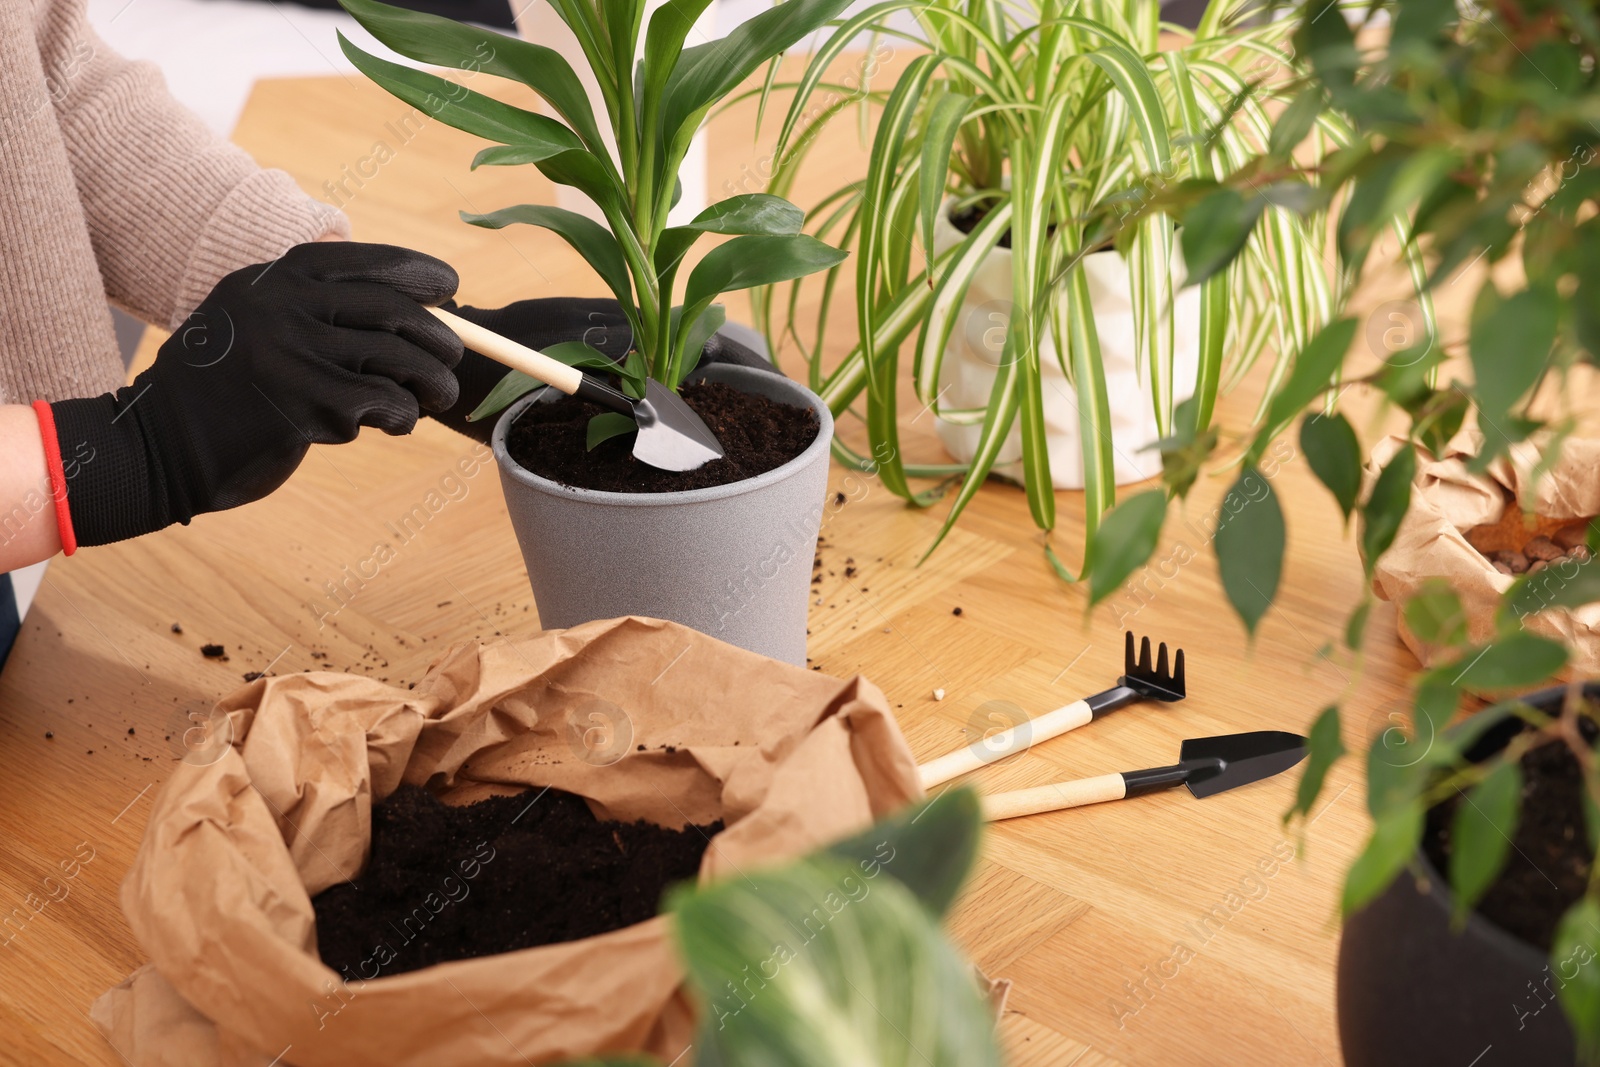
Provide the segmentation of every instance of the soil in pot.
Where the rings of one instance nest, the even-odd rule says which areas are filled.
[[[1581,768],[1566,743],[1545,743],[1524,753],[1520,763],[1524,781],[1520,814],[1506,866],[1478,903],[1476,911],[1495,925],[1548,953],[1562,915],[1586,893],[1593,857],[1587,839],[1582,799],[1584,787]],[[1437,870],[1449,871],[1450,831],[1458,807],[1467,801],[1460,793],[1429,811],[1422,846]]]
[[[590,937],[656,916],[666,887],[695,877],[710,837],[722,829],[722,823],[672,830],[642,821],[630,823],[598,820],[581,797],[554,789],[534,790],[460,806],[445,805],[423,788],[405,785],[374,807],[369,861],[358,880],[330,887],[313,899],[321,959],[351,979],[398,974],[439,963]]]
[[[699,414],[723,446],[726,456],[690,471],[668,473],[643,463],[632,457],[633,434],[622,434],[588,450],[586,429],[591,418],[605,409],[570,396],[529,406],[506,433],[506,449],[512,459],[527,470],[561,484],[598,491],[652,493],[700,489],[742,481],[770,471],[799,456],[815,440],[819,427],[814,411],[741,391],[721,382],[702,381],[684,384],[680,396]]]

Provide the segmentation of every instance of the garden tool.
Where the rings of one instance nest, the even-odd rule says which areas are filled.
[[[1185,784],[1196,798],[1203,798],[1280,774],[1302,760],[1306,754],[1306,738],[1281,731],[1258,731],[1183,741],[1178,765],[1102,775],[1095,777],[999,793],[981,798],[984,819],[993,821],[1132,797]]]
[[[427,309],[455,332],[468,348],[564,392],[633,418],[638,427],[632,451],[635,458],[651,466],[668,471],[690,471],[724,455],[723,447],[700,417],[677,394],[655,379],[646,379],[645,397],[636,399],[596,378],[436,306]]]
[[[1128,630],[1125,642],[1125,673],[1113,687],[1050,712],[921,765],[918,769],[920,783],[925,790],[1086,724],[1124,706],[1141,700],[1180,701],[1186,696],[1183,650],[1177,650],[1170,673],[1166,643],[1160,643],[1156,666],[1152,667],[1150,638],[1142,638],[1136,662],[1134,634]]]

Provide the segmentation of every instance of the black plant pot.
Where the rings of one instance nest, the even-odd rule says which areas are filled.
[[[1337,977],[1338,1019],[1343,1056],[1348,1067],[1418,1067],[1437,1064],[1459,1067],[1569,1067],[1576,1061],[1573,1035],[1555,995],[1558,981],[1544,952],[1472,913],[1460,933],[1450,929],[1452,898],[1447,882],[1420,849],[1416,858],[1424,884],[1404,872],[1379,898],[1346,921],[1341,941]],[[1522,728],[1521,720],[1511,719],[1489,730],[1467,751],[1468,759],[1482,759],[1503,747]],[[1555,687],[1522,698],[1527,704],[1552,713],[1559,708],[1565,688]],[[1600,698],[1600,683],[1587,683],[1584,695]]]

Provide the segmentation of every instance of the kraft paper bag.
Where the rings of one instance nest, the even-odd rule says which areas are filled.
[[[1417,448],[1417,469],[1410,508],[1389,551],[1380,560],[1373,575],[1376,594],[1401,605],[1431,578],[1445,578],[1460,597],[1474,643],[1492,639],[1499,597],[1515,578],[1501,573],[1465,537],[1468,529],[1501,521],[1508,506],[1527,512],[1532,533],[1547,534],[1562,526],[1600,514],[1600,439],[1568,439],[1562,446],[1559,459],[1536,478],[1533,474],[1544,458],[1540,439],[1519,443],[1480,474],[1470,472],[1467,465],[1481,447],[1482,435],[1468,428],[1453,436],[1439,457]],[[1522,623],[1530,631],[1562,642],[1570,649],[1569,672],[1584,678],[1600,673],[1600,603],[1572,609],[1554,608],[1526,616]],[[1392,435],[1379,442],[1366,469],[1368,485],[1402,447],[1415,447]],[[1416,638],[1401,616],[1396,620],[1400,637],[1425,667],[1433,664],[1442,652]],[[1566,562],[1541,573],[1551,583],[1560,581],[1559,568]]]
[[[600,819],[645,819],[668,827],[726,821],[703,857],[701,882],[807,854],[920,797],[914,761],[880,691],[863,679],[843,681],[759,657],[675,624],[631,617],[448,652],[411,691],[342,673],[303,674],[258,680],[222,701],[216,720],[225,735],[214,755],[180,762],[159,795],[121,896],[124,913],[151,961],[94,1003],[92,1016],[112,1044],[133,1066],[522,1067],[610,1051],[642,1050],[672,1063],[692,1041],[694,1019],[664,917],[587,939],[348,982],[317,957],[311,896],[360,872],[369,842],[371,805],[404,783],[425,785],[450,803],[544,785],[583,795]]]

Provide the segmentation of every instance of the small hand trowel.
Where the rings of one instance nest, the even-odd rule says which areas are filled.
[[[982,798],[984,818],[993,821],[1126,798],[1186,784],[1193,796],[1203,798],[1274,776],[1300,762],[1306,754],[1306,739],[1299,735],[1278,731],[1260,731],[1188,740],[1182,743],[1178,765],[1112,774],[996,794]]]
[[[643,463],[667,471],[689,471],[724,456],[723,448],[699,415],[671,390],[654,379],[647,379],[645,397],[636,399],[579,370],[438,307],[428,307],[429,311],[454,331],[468,348],[564,392],[633,418],[639,427],[631,454]]]

